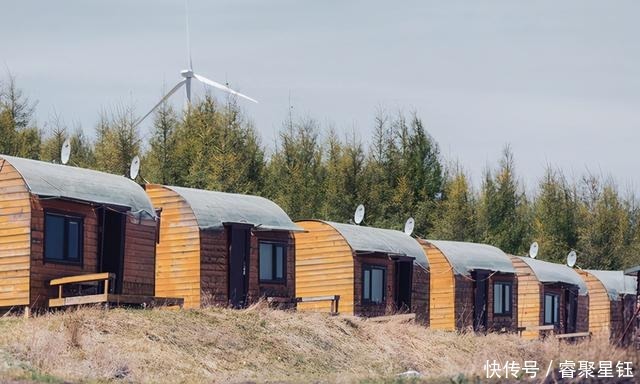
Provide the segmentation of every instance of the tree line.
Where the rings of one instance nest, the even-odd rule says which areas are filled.
[[[132,158],[140,153],[142,160],[141,178],[148,182],[260,195],[276,201],[294,220],[312,218],[349,222],[357,205],[361,203],[367,207],[364,225],[401,229],[408,216],[416,219],[415,235],[427,238],[490,243],[512,254],[525,255],[532,241],[539,242],[541,259],[563,263],[570,249],[578,252],[578,267],[597,269],[619,269],[640,263],[640,210],[634,193],[622,194],[612,178],[588,173],[576,180],[569,180],[560,169],[548,166],[535,191],[529,193],[517,175],[513,152],[506,145],[496,164],[485,169],[479,189],[473,186],[468,175],[460,165],[443,157],[436,140],[428,133],[421,118],[415,113],[380,111],[373,117],[373,137],[365,144],[354,130],[345,136],[309,117],[289,117],[284,121],[273,149],[269,150],[262,143],[255,127],[234,100],[219,101],[209,95],[195,102],[186,111],[176,111],[170,104],[162,105],[153,117],[153,128],[148,138],[143,136],[135,123],[139,117],[132,107],[124,106],[101,112],[95,127],[95,138],[87,137],[81,127],[71,128],[56,114],[40,128],[34,120],[35,104],[17,87],[15,78],[10,76],[0,84],[0,153],[58,163],[62,144],[68,137],[72,142],[71,164],[126,176]]]

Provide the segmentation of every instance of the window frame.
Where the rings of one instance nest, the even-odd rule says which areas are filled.
[[[493,314],[497,316],[512,316],[513,312],[513,282],[509,281],[494,281],[493,286]],[[496,312],[496,307],[495,296],[496,286],[498,285],[502,286],[502,306],[503,310],[500,312]],[[504,290],[505,285],[509,287],[509,297],[506,297],[505,288]],[[509,310],[507,311],[504,310],[505,303],[509,302]]]
[[[260,240],[258,243],[258,277],[260,283],[275,284],[281,284],[286,285],[287,279],[287,264],[288,244],[284,242],[273,241],[267,240]],[[272,271],[272,279],[263,279],[261,276],[261,267],[262,269],[261,256],[262,258],[261,249],[262,245],[267,245],[271,245]],[[282,278],[277,279],[277,247],[282,247],[283,251],[282,269]]]
[[[43,264],[51,263],[52,264],[58,264],[78,266],[83,266],[84,256],[84,221],[85,217],[82,215],[75,215],[53,210],[44,210],[43,221],[43,237],[42,242],[43,252],[42,256]],[[47,217],[50,216],[56,217],[64,219],[63,236],[63,259],[57,259],[47,258],[47,251],[46,247],[47,239]],[[78,232],[78,256],[77,260],[68,258],[69,242],[69,222],[75,222],[79,225]]]
[[[544,293],[543,308],[543,325],[553,325],[558,326],[560,323],[560,295],[557,293]],[[551,304],[552,310],[551,318],[551,322],[546,321],[547,316],[547,312],[546,303],[547,296],[552,298]]]
[[[387,267],[379,265],[371,264],[363,264],[362,267],[361,299],[363,304],[376,305],[383,305],[386,303],[387,295],[386,289],[387,279]],[[382,270],[382,294],[381,301],[379,302],[371,300],[373,284],[373,270]],[[365,298],[365,274],[368,270],[370,274],[369,285],[369,298]]]

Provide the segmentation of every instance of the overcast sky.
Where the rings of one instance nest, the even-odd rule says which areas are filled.
[[[189,1],[193,70],[214,80],[225,83],[261,101],[258,105],[240,102],[269,147],[287,114],[290,94],[295,116],[309,115],[344,132],[356,128],[364,141],[369,139],[376,111],[382,106],[389,110],[416,110],[448,159],[458,159],[478,183],[484,166],[495,163],[505,142],[512,145],[520,177],[531,187],[542,174],[547,163],[562,167],[568,175],[578,176],[587,169],[613,175],[624,188],[640,186],[638,146],[640,142],[640,2],[634,1],[406,1],[197,1]],[[122,103],[134,103],[141,115],[160,98],[162,89],[180,80],[179,71],[187,66],[184,0],[111,1],[0,1],[0,63],[11,71],[28,97],[38,101],[37,120],[42,126],[56,111],[69,124],[79,123],[91,135],[100,110]],[[176,107],[184,104],[184,92],[172,97]],[[203,87],[196,85],[193,94],[203,95]]]

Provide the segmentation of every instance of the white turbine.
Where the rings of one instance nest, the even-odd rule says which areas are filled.
[[[207,78],[194,72],[192,62],[190,46],[189,26],[188,9],[186,2],[185,0],[186,15],[187,45],[189,65],[189,68],[181,71],[180,74],[184,79],[180,81],[165,95],[161,99],[151,110],[136,122],[134,126],[138,125],[158,107],[183,86],[186,86],[186,95],[188,104],[191,104],[191,82],[193,78],[204,84],[250,101],[258,104],[258,101],[250,97],[236,91],[224,85]]]

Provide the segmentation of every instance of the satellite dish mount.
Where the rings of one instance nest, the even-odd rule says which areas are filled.
[[[354,220],[355,224],[359,225],[363,220],[365,212],[365,208],[364,205],[360,204],[356,209],[355,213],[354,214]]]
[[[63,143],[61,149],[61,163],[66,165],[69,162],[71,150],[71,143],[69,138],[67,138]]]
[[[566,262],[568,266],[572,268],[575,266],[577,259],[577,254],[573,249],[567,256]]]
[[[140,160],[139,156],[136,155],[132,160],[130,167],[130,171],[129,175],[132,180],[134,180],[138,177],[140,168]]]
[[[414,218],[411,217],[406,220],[404,228],[404,233],[409,236],[411,236],[414,230],[415,225],[415,221]]]

